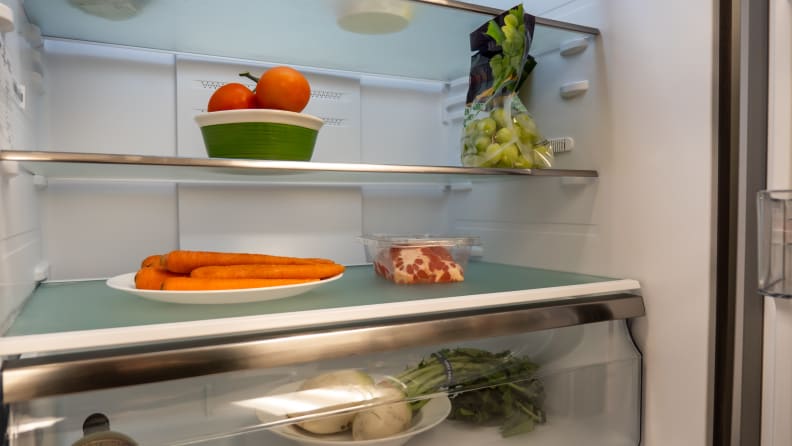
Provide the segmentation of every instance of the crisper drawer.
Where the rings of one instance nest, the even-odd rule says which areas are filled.
[[[292,364],[246,369],[197,377],[30,399],[10,404],[8,435],[11,445],[73,445],[83,437],[83,424],[100,436],[106,418],[110,430],[124,434],[141,445],[315,445],[319,446],[364,445],[377,446],[453,444],[463,446],[529,444],[542,445],[635,445],[639,444],[641,359],[631,340],[624,319],[492,337],[459,336],[460,341],[440,342],[427,329],[424,342],[407,348],[384,348],[366,353],[337,349],[329,344],[322,360],[294,360]],[[322,335],[294,334],[306,350],[321,347]],[[351,424],[351,429],[337,433],[317,433],[334,431]],[[126,368],[135,368],[134,362],[124,362]],[[170,359],[164,354],[163,365]],[[172,355],[171,360],[185,360]]]

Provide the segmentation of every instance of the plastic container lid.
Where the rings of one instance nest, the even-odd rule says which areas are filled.
[[[364,235],[359,238],[365,243],[373,242],[381,244],[385,243],[393,245],[406,246],[469,246],[480,245],[479,237],[475,236],[455,236],[433,235],[378,235]]]

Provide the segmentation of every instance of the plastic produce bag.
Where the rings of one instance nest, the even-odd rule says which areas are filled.
[[[552,151],[548,141],[541,136],[533,119],[518,96],[519,89],[537,63],[529,53],[535,25],[535,17],[524,13],[522,3],[494,18],[471,33],[470,40],[472,54],[469,87],[466,100],[462,141],[462,165],[470,167],[542,168],[550,167],[552,163]]]

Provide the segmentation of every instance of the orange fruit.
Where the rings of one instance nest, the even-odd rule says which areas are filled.
[[[225,110],[241,109],[256,108],[257,104],[255,94],[249,88],[242,84],[238,83],[228,83],[218,88],[211,96],[206,110],[210,112]]]
[[[301,112],[309,102],[311,91],[308,80],[298,71],[290,67],[284,66],[277,66],[269,69],[263,73],[258,82],[255,93],[258,104],[261,108],[280,109],[295,112]]]

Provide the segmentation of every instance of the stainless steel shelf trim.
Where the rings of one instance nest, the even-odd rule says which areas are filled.
[[[228,173],[233,173],[234,169],[241,171],[258,171],[262,173],[307,172],[356,172],[369,173],[475,175],[569,176],[584,177],[598,177],[597,171],[587,170],[555,169],[518,169],[407,165],[389,165],[358,163],[333,163],[294,161],[279,161],[240,159],[198,158],[149,156],[61,152],[26,151],[0,151],[0,160],[24,162],[54,162],[151,166],[186,167],[197,167],[221,169],[229,169]]]
[[[472,12],[486,14],[495,16],[504,11],[500,9],[451,0],[412,0],[416,2],[440,6]],[[560,29],[596,35],[600,33],[599,29],[591,27],[539,17],[536,17],[536,24]]]
[[[3,361],[2,384],[4,404],[80,392],[102,390],[120,387],[254,369],[270,368],[440,343],[506,335],[589,323],[638,317],[645,314],[642,297],[629,294],[607,295],[572,298],[563,302],[549,301],[480,310],[474,313],[450,314],[416,319],[387,321],[377,324],[330,327],[322,331],[282,334],[256,338],[210,339],[164,345],[158,344],[114,350],[101,350],[21,359],[7,359]]]

